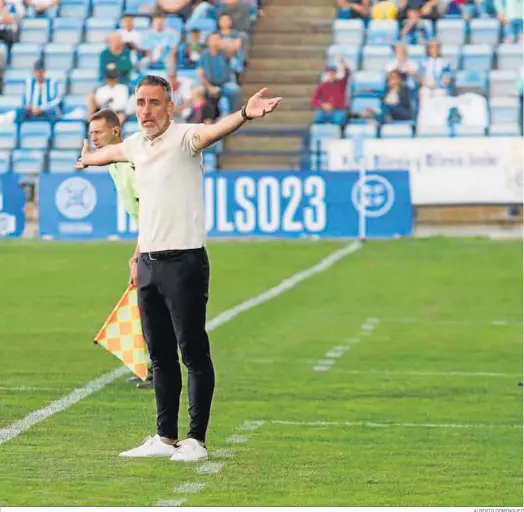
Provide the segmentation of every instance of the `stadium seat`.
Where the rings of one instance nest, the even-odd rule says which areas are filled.
[[[381,100],[377,98],[354,98],[351,103],[351,112],[353,115],[357,115],[361,117],[365,115],[368,110],[372,111],[376,113],[381,112]],[[354,122],[354,120],[351,121]]]
[[[82,0],[60,0],[59,16],[62,17],[75,18],[81,20],[87,17],[90,3],[86,1]]]
[[[383,71],[390,60],[393,60],[393,52],[391,46],[372,46],[368,45],[363,47],[362,56],[362,70],[367,71]]]
[[[75,45],[81,43],[83,32],[83,19],[71,18],[57,18],[53,21],[52,42],[55,43]]]
[[[385,73],[378,71],[358,71],[353,74],[351,83],[352,91],[352,95],[355,97],[375,97],[382,96],[385,90],[386,81],[386,77]]]
[[[492,97],[514,96],[517,92],[517,87],[516,87],[518,75],[517,71],[493,70],[489,74],[489,92]]]
[[[450,136],[449,128],[446,126],[437,126],[417,125],[416,136],[421,138],[426,137],[439,137],[444,138]]]
[[[44,121],[32,121],[30,122],[24,122],[20,125],[19,142],[20,147],[26,149],[38,149],[47,150],[48,148],[52,133],[52,127],[51,123]]]
[[[127,137],[138,131],[139,131],[139,125],[137,122],[133,122],[127,121],[123,126],[123,137]]]
[[[105,49],[105,45],[101,43],[94,44],[82,43],[77,48],[77,67],[81,69],[88,69],[92,70],[95,69],[99,70],[100,56],[101,52]]]
[[[331,65],[338,65],[336,59],[339,54],[343,55],[344,59],[353,71],[359,69],[360,63],[360,48],[355,46],[339,45],[333,45],[328,48],[327,52],[328,58],[328,63]]]
[[[59,149],[63,150],[66,149],[80,151],[86,134],[85,123],[77,121],[60,121],[56,123],[55,122],[53,144],[54,149]]]
[[[315,151],[326,151],[325,142],[329,140],[341,138],[341,131],[339,125],[323,124],[312,124],[309,130],[310,146],[310,150]]]
[[[461,47],[456,45],[442,45],[441,52],[443,58],[449,62],[451,67],[454,71],[458,69],[460,65],[461,61]]]
[[[53,70],[68,71],[74,67],[75,46],[71,44],[65,44],[49,43],[44,48],[44,58],[46,70]]]
[[[458,71],[456,75],[455,82],[456,91],[457,95],[468,93],[474,93],[482,95],[487,95],[487,77],[485,72],[472,69],[470,70]]]
[[[40,59],[43,46],[31,43],[17,43],[12,46],[10,54],[10,65],[12,69],[19,69],[32,70],[36,61]]]
[[[97,67],[96,69],[73,69],[70,73],[69,77],[70,86],[69,93],[75,95],[88,95],[96,90],[98,83],[98,75],[99,71]]]
[[[23,149],[13,150],[12,157],[12,171],[22,174],[40,174],[43,170],[45,156],[45,152],[40,150]]]
[[[7,96],[17,96],[21,98],[25,91],[26,81],[31,77],[31,73],[29,70],[13,69],[7,69],[5,72],[4,77],[3,94]]]
[[[53,173],[57,173],[70,172],[74,171],[74,166],[77,160],[78,160],[79,152],[78,150],[51,150],[49,153],[49,161],[48,170]]]
[[[492,68],[493,60],[493,48],[486,44],[480,44],[478,45],[465,45],[462,50],[462,69],[467,70],[473,70],[488,71]]]
[[[184,22],[180,17],[176,16],[167,16],[165,20],[165,27],[173,29],[181,33],[184,31]],[[216,27],[216,20],[206,20],[204,27],[205,30],[202,30],[202,33],[209,33],[209,27]],[[215,22],[213,24],[207,23],[207,21]],[[196,27],[199,28],[197,23]],[[186,26],[186,30],[190,30],[187,28]]]
[[[116,20],[121,18],[123,9],[123,0],[92,0],[93,4],[93,17],[98,18],[103,18]]]
[[[486,128],[481,126],[470,126],[458,125],[453,128],[455,137],[484,137],[486,134]]]
[[[150,17],[142,16],[134,16],[134,20],[135,28],[138,31],[142,33],[144,31],[148,30],[151,26],[151,19]],[[119,25],[121,29],[123,25],[123,20],[122,19]],[[180,21],[181,31],[183,28],[183,23],[184,22]],[[179,19],[178,17],[175,18]],[[167,22],[167,17],[166,20]]]
[[[367,30],[367,45],[382,44],[394,44],[399,38],[399,28],[397,20],[370,20]]]
[[[0,174],[10,172],[11,168],[10,167],[11,156],[9,152],[7,151],[0,151]]]
[[[17,130],[17,126],[14,124],[5,124],[1,123],[0,126],[0,150],[11,150],[17,147],[18,143]]]
[[[351,139],[357,136],[364,138],[377,138],[378,134],[377,125],[375,124],[368,123],[366,124],[349,124],[345,127],[344,132],[344,138]]]
[[[406,47],[409,60],[413,61],[416,65],[420,67],[421,63],[427,59],[427,53],[425,45],[407,45]]]
[[[155,6],[157,0],[126,0],[124,10],[124,14],[138,14],[147,12]]]
[[[466,24],[464,20],[460,19],[452,19],[442,18],[437,20],[436,25],[436,35],[438,39],[442,44],[457,45],[462,45],[465,43],[466,33]]]
[[[60,82],[62,93],[63,95],[67,91],[67,87],[68,83],[67,78],[67,72],[63,70],[50,70],[46,71],[46,76]]]
[[[519,121],[519,102],[517,98],[501,97],[503,98],[491,98],[489,106],[490,112],[490,120],[491,124],[517,124]]]
[[[88,18],[85,25],[85,41],[88,43],[104,43],[109,35],[114,31],[116,27],[116,23],[114,19],[110,19]]]
[[[311,170],[318,171],[327,169],[328,165],[328,157],[326,153],[311,153],[310,158],[309,164]]]
[[[519,125],[515,123],[508,123],[510,124],[504,123],[506,124],[491,124],[488,129],[489,136],[521,136],[521,129]]]
[[[7,95],[0,95],[0,113],[3,114],[7,112],[22,108],[23,106],[22,102],[23,98],[22,95],[9,96]]]
[[[413,137],[413,123],[397,122],[383,124],[380,133],[381,138],[409,138]]]
[[[70,94],[70,95],[65,96],[63,102],[63,106],[65,111],[69,111],[75,109],[79,107],[85,107],[86,99],[84,95],[74,95]]]
[[[522,65],[523,59],[523,50],[522,45],[516,44],[501,44],[497,50],[497,68],[501,70],[515,70],[519,69]]]
[[[470,30],[470,44],[488,44],[492,46],[499,45],[501,29],[499,20],[492,18],[479,18],[470,20],[469,24]]]
[[[43,44],[48,42],[50,30],[50,20],[46,18],[25,18],[21,25],[20,38],[20,42],[24,43]]]
[[[217,168],[217,158],[216,154],[212,153],[204,153],[203,158],[203,166],[205,171],[211,171]]]
[[[361,46],[364,40],[364,33],[365,33],[363,20],[358,19],[353,19],[351,20],[335,20],[333,25],[334,43],[337,44]]]

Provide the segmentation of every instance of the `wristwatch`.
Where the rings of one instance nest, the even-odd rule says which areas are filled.
[[[247,116],[246,107],[248,106],[244,105],[241,109],[241,113],[242,117],[245,121],[249,121],[255,119]]]

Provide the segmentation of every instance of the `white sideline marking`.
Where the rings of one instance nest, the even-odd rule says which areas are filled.
[[[230,458],[234,457],[234,452],[233,454],[232,450],[224,449],[220,449],[213,452],[212,453],[213,456],[218,458],[222,457],[223,458]]]
[[[211,331],[229,322],[241,313],[260,305],[281,294],[288,291],[309,278],[326,270],[345,257],[359,250],[363,245],[359,242],[353,242],[332,253],[313,266],[297,273],[286,279],[278,285],[219,314],[206,324],[207,331]],[[101,376],[62,398],[53,402],[46,407],[32,412],[23,418],[0,430],[0,445],[14,439],[32,427],[59,412],[65,410],[84,398],[102,389],[124,374],[129,372],[128,368],[123,366]]]
[[[232,435],[226,439],[226,442],[229,443],[241,444],[247,442],[249,438],[249,436],[245,435]]]
[[[192,494],[200,492],[205,488],[206,484],[202,482],[190,482],[181,485],[177,487],[175,487],[174,492],[179,493],[190,493]]]
[[[518,374],[516,374],[485,372],[465,372],[459,371],[437,372],[413,371],[400,371],[378,370],[343,370],[344,373],[367,375],[365,374],[376,375],[401,375],[405,376],[409,375],[418,376],[452,376],[475,377],[500,377],[513,378],[522,377]]]
[[[385,322],[396,323],[406,323],[434,325],[490,325],[500,327],[518,325],[522,326],[524,322],[513,320],[489,320],[485,321],[471,320],[434,320],[404,317],[387,317],[381,319]]]
[[[42,387],[38,387],[18,386],[20,387],[14,386],[0,386],[0,391],[24,392],[34,392],[41,391],[45,392],[54,391],[63,391],[63,387],[62,389],[58,388]]]
[[[225,463],[219,462],[209,462],[203,464],[197,468],[196,472],[199,474],[215,474],[221,471],[225,465]]]
[[[523,425],[510,425],[476,424],[442,424],[420,423],[385,423],[363,422],[328,422],[330,421],[309,422],[273,420],[269,423],[282,425],[305,426],[309,426],[313,427],[318,426],[338,426],[361,427],[386,428],[391,427],[427,428],[448,428],[453,429],[478,428],[523,428]]]
[[[264,421],[246,421],[245,423],[238,428],[238,430],[245,431],[255,431],[259,429],[264,423]]]
[[[162,500],[158,502],[155,506],[158,507],[178,507],[185,503],[187,501],[186,497],[181,499],[171,500]]]
[[[331,368],[331,366],[324,366],[318,365],[313,367],[313,371],[318,372],[322,372],[329,371]]]

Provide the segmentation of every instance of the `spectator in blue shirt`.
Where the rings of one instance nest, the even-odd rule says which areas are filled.
[[[60,105],[62,101],[62,92],[60,84],[57,80],[45,77],[45,69],[42,61],[38,61],[34,67],[34,77],[27,80],[23,99],[24,111],[24,120],[37,119],[41,119],[56,120],[60,115]]]
[[[523,25],[523,0],[494,0],[494,5],[498,18],[504,26],[505,38],[506,42],[518,43],[522,43]]]
[[[407,18],[401,31],[400,36],[403,41],[408,44],[424,44],[429,40],[430,36],[426,27],[425,21],[421,19],[419,10],[414,8],[408,7],[407,12]]]
[[[337,12],[337,18],[342,19],[361,19],[366,20],[369,18],[370,10],[370,0],[336,0]]]
[[[198,76],[201,83],[205,86],[208,99],[217,103],[220,96],[224,96],[229,100],[232,110],[236,109],[239,98],[240,89],[237,83],[232,80],[232,71],[228,55],[222,49],[222,43],[220,34],[216,33],[209,34],[207,42],[208,49],[202,53],[198,70]]]
[[[420,83],[421,87],[420,92],[420,97],[448,96],[450,93],[452,82],[452,73],[450,63],[441,57],[440,44],[437,40],[431,40],[427,47],[428,58],[422,62],[420,69]]]
[[[176,69],[176,60],[177,48],[180,42],[180,32],[170,28],[165,28],[165,20],[164,16],[160,14],[156,14],[153,18],[152,23],[152,28],[144,36],[142,43],[142,47],[146,54],[144,58],[140,62],[140,68],[144,71],[149,68],[157,69],[161,69],[165,68],[169,74],[173,74]]]
[[[234,72],[239,73],[244,72],[244,61],[245,59],[243,47],[243,41],[240,33],[234,29],[233,25],[234,23],[230,14],[222,14],[218,19],[217,23],[222,43],[222,50],[229,56],[231,65]]]

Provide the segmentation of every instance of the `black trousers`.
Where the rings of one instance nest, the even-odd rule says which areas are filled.
[[[188,371],[188,390],[190,425],[188,436],[205,443],[215,382],[214,370],[211,358],[209,340],[205,327],[210,275],[208,257],[205,248],[167,251],[141,254],[138,263],[138,300],[144,334],[149,350],[152,363],[153,379],[157,410],[157,431],[160,436],[178,439],[178,419],[182,380],[178,352],[179,348],[182,360]]]

